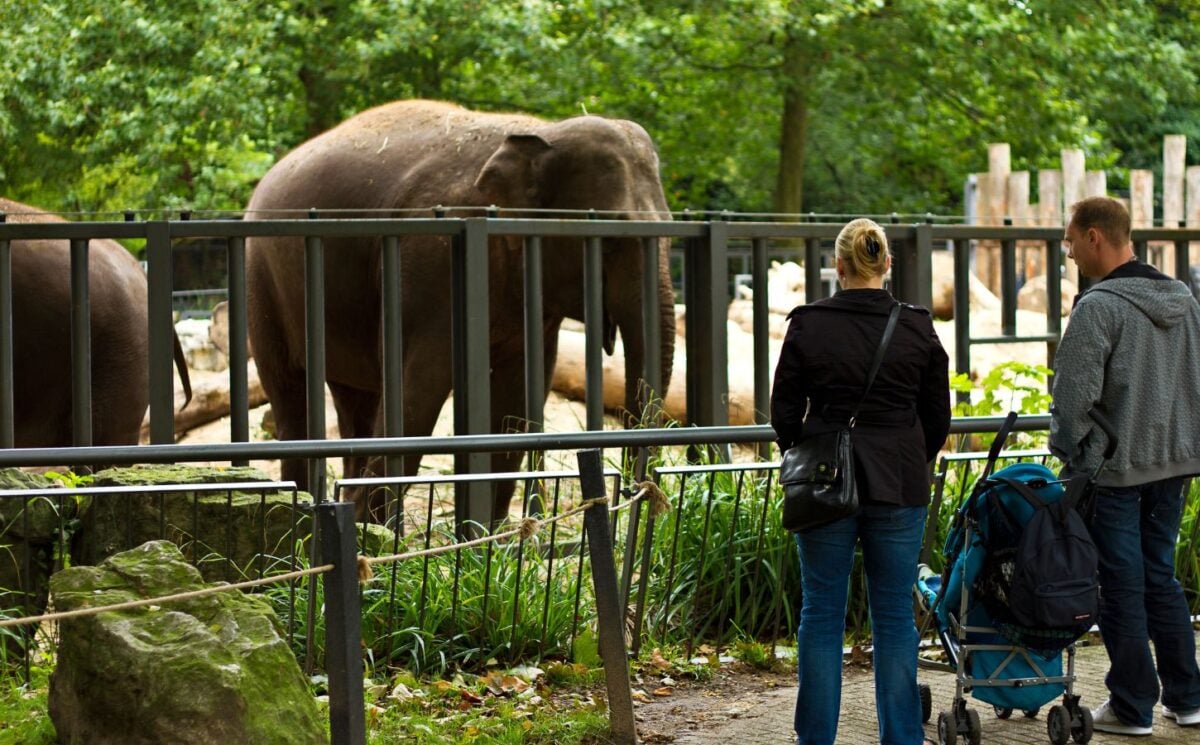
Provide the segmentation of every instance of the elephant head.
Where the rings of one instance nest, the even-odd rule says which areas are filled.
[[[651,140],[643,128],[633,122],[586,116],[541,125],[532,131],[509,133],[483,166],[474,184],[484,202],[511,209],[564,210],[596,209],[604,218],[616,217],[645,221],[671,219],[660,180],[658,158]],[[628,423],[642,412],[641,387],[646,353],[642,317],[643,255],[639,239],[604,239],[603,253],[604,350],[611,355],[619,331],[625,352],[625,401]],[[564,316],[583,320],[583,252],[579,239],[549,238],[544,241],[543,258],[545,294],[544,312],[554,332]],[[660,239],[657,276],[661,342],[662,388],[657,395],[664,396],[671,376],[675,335],[674,294],[669,271],[669,239]]]

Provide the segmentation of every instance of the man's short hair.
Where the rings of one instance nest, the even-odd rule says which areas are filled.
[[[1087,198],[1073,204],[1071,208],[1071,222],[1080,230],[1085,231],[1095,227],[1108,241],[1119,248],[1129,245],[1131,232],[1131,220],[1129,212],[1121,202],[1109,197],[1098,196]]]

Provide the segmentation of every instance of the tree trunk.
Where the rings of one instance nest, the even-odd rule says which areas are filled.
[[[809,84],[811,57],[803,41],[791,35],[785,45],[782,72],[785,83],[783,94],[783,110],[781,123],[780,156],[774,207],[775,212],[794,214],[801,212],[803,205],[803,184],[806,148]]]

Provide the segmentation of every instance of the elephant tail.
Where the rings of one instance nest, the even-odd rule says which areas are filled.
[[[192,398],[192,392],[189,373],[185,355],[182,348],[181,343],[177,334],[173,334],[174,346],[173,358],[180,376],[185,398],[180,410],[186,409]]]

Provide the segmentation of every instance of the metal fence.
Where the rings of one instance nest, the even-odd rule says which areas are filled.
[[[424,219],[326,219],[314,214],[305,220],[168,220],[84,223],[0,224],[0,447],[13,444],[11,289],[11,242],[40,237],[72,242],[74,360],[90,360],[86,283],[89,239],[144,240],[149,285],[150,437],[153,444],[173,441],[172,300],[172,240],[194,237],[227,241],[230,336],[231,441],[249,440],[247,393],[245,239],[254,236],[292,236],[303,239],[307,289],[308,389],[324,389],[324,239],[336,237],[381,238],[384,267],[397,267],[406,236],[441,236],[454,261],[448,289],[455,299],[453,351],[456,435],[479,435],[490,430],[488,262],[489,240],[498,236],[518,237],[524,244],[526,402],[525,420],[532,432],[538,430],[545,392],[540,260],[543,238],[577,240],[585,269],[581,291],[585,309],[587,429],[602,428],[602,320],[596,311],[602,280],[598,261],[607,240],[641,240],[645,266],[656,266],[661,238],[682,247],[684,299],[687,310],[687,424],[718,427],[728,423],[729,383],[725,309],[731,293],[730,245],[749,242],[752,284],[765,288],[770,253],[801,244],[808,288],[822,287],[821,270],[828,257],[821,243],[836,236],[840,223],[741,222],[735,214],[719,220],[676,222],[593,219],[521,219],[501,217],[443,217]],[[1044,340],[1051,355],[1062,326],[1057,309],[1061,230],[1050,228],[946,225],[927,223],[885,225],[895,254],[891,289],[900,300],[930,305],[934,244],[954,245],[957,370],[968,371],[972,345]],[[1000,241],[1002,256],[1002,335],[971,339],[966,283],[973,241]],[[1016,329],[1016,241],[1034,241],[1046,245],[1048,277],[1047,334],[1020,338]],[[383,272],[383,435],[405,434],[400,401],[402,357],[392,341],[400,339],[400,280],[395,269]],[[769,405],[768,297],[755,293],[753,315],[754,408],[758,422],[765,422]],[[1143,256],[1149,241],[1172,241],[1176,246],[1176,275],[1188,279],[1188,241],[1200,240],[1200,229],[1135,230],[1134,244]],[[89,443],[91,390],[86,363],[73,364],[75,443]],[[652,273],[644,271],[643,322],[647,350],[659,349],[659,312]],[[459,498],[463,517],[483,524],[491,500],[483,483],[463,483]],[[656,354],[647,354],[643,378],[654,391],[663,390],[662,370]],[[324,401],[311,395],[308,414],[311,437],[324,432]],[[458,471],[484,474],[491,466],[481,454],[464,454]],[[390,460],[386,475],[399,475],[397,462]]]

